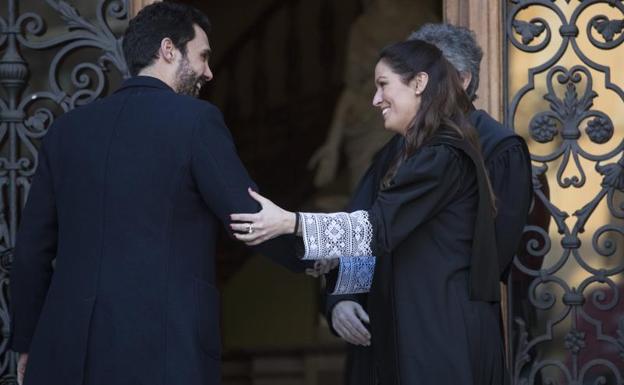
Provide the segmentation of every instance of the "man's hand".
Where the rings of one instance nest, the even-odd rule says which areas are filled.
[[[368,314],[364,310],[361,305],[353,301],[346,300],[336,304],[332,311],[332,323],[333,327],[341,338],[354,345],[370,346],[371,341],[371,337],[370,333],[361,321],[368,323],[370,322]]]
[[[317,278],[327,273],[338,266],[340,261],[337,257],[332,259],[324,259],[315,261],[313,268],[307,268],[305,271],[306,274],[311,276]]]
[[[23,384],[24,376],[26,369],[28,358],[28,354],[26,353],[20,353],[18,358],[17,367],[17,379],[18,385],[22,385]]]

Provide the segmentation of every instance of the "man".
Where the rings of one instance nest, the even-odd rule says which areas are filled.
[[[532,194],[531,189],[531,173],[530,156],[524,140],[491,118],[484,110],[473,110],[470,115],[471,121],[478,131],[484,157],[494,191],[497,198],[496,238],[502,280],[506,276],[509,266],[518,246],[527,217]],[[347,368],[348,384],[376,384],[374,338],[365,325],[368,321],[369,315],[366,309],[368,301],[367,294],[357,294],[331,295],[327,297],[326,314],[333,331],[351,345]],[[473,32],[465,28],[444,24],[427,24],[412,34],[408,39],[419,39],[435,45],[441,50],[447,59],[458,71],[462,79],[464,88],[474,102],[479,82],[479,70],[482,52],[477,43]],[[397,146],[399,142],[395,137],[377,155],[375,167],[381,169],[368,171],[383,176],[389,163],[398,150]],[[371,194],[364,190],[354,197],[350,209],[358,209],[370,204]],[[376,188],[379,183],[371,183]]]
[[[26,385],[121,385],[158,384],[211,385],[220,383],[219,303],[215,282],[215,244],[219,225],[229,223],[229,213],[258,209],[246,190],[254,185],[239,159],[220,112],[214,106],[193,97],[213,76],[208,62],[211,50],[208,38],[210,24],[206,16],[190,6],[160,1],[143,9],[130,23],[122,44],[133,77],[111,96],[59,117],[42,142],[37,169],[19,231],[12,274],[12,349],[20,353],[18,370]],[[302,270],[285,250],[291,269]],[[279,255],[281,245],[275,243],[267,249]]]

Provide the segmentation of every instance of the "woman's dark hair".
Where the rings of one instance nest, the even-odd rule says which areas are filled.
[[[426,73],[428,77],[428,82],[421,96],[421,104],[412,124],[408,129],[405,136],[405,148],[395,161],[384,178],[384,183],[393,178],[402,162],[409,157],[420,147],[438,136],[450,136],[464,140],[475,149],[480,158],[479,160],[483,165],[483,160],[477,133],[475,129],[470,123],[467,116],[472,106],[471,101],[462,86],[459,74],[455,68],[445,59],[441,51],[433,45],[420,40],[412,40],[393,44],[383,49],[379,56],[379,61],[383,61],[396,74],[400,76],[403,83],[408,84],[420,73]],[[494,199],[492,188],[488,181],[490,193]]]
[[[130,22],[123,39],[123,50],[130,73],[135,76],[144,68],[153,63],[158,56],[158,52],[162,39],[169,37],[177,48],[186,56],[187,43],[195,37],[194,25],[198,25],[208,36],[211,26],[208,17],[194,7],[173,2],[157,2],[142,9]]]

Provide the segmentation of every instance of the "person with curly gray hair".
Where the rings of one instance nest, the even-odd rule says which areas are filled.
[[[528,215],[532,194],[530,154],[524,140],[509,129],[503,126],[483,110],[477,110],[474,106],[469,113],[470,120],[478,133],[482,152],[496,198],[497,211],[496,224],[496,239],[501,281],[506,279],[511,261],[517,250]],[[366,326],[377,314],[366,312],[370,309],[368,294],[354,294],[328,295],[326,303],[326,316],[333,332],[351,345],[347,362],[347,384],[353,385],[377,384],[375,354],[375,337],[370,335]],[[474,32],[469,29],[449,24],[426,24],[408,36],[408,40],[421,40],[435,45],[458,72],[464,88],[471,101],[476,100],[479,83],[480,63],[484,53],[477,42]],[[394,144],[395,140],[389,142],[378,155],[376,159],[391,159],[398,150]],[[479,341],[475,341],[472,349],[479,349]],[[335,270],[329,273],[329,280],[336,274]],[[374,282],[376,273],[373,269],[371,272]],[[475,378],[473,383],[478,384],[479,379]],[[363,206],[367,202],[358,202]]]
[[[480,64],[483,56],[483,52],[481,48],[477,43],[475,33],[468,28],[446,24],[439,24],[429,23],[424,25],[416,31],[410,34],[407,40],[423,40],[438,47],[443,53],[445,57],[458,71],[463,82],[466,92],[472,101],[476,100],[477,96],[476,92],[479,85]]]

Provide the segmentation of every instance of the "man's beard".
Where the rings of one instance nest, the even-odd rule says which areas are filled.
[[[184,55],[176,72],[176,93],[196,97],[199,95],[201,89],[208,80],[203,75],[195,73],[191,67],[187,57]]]

